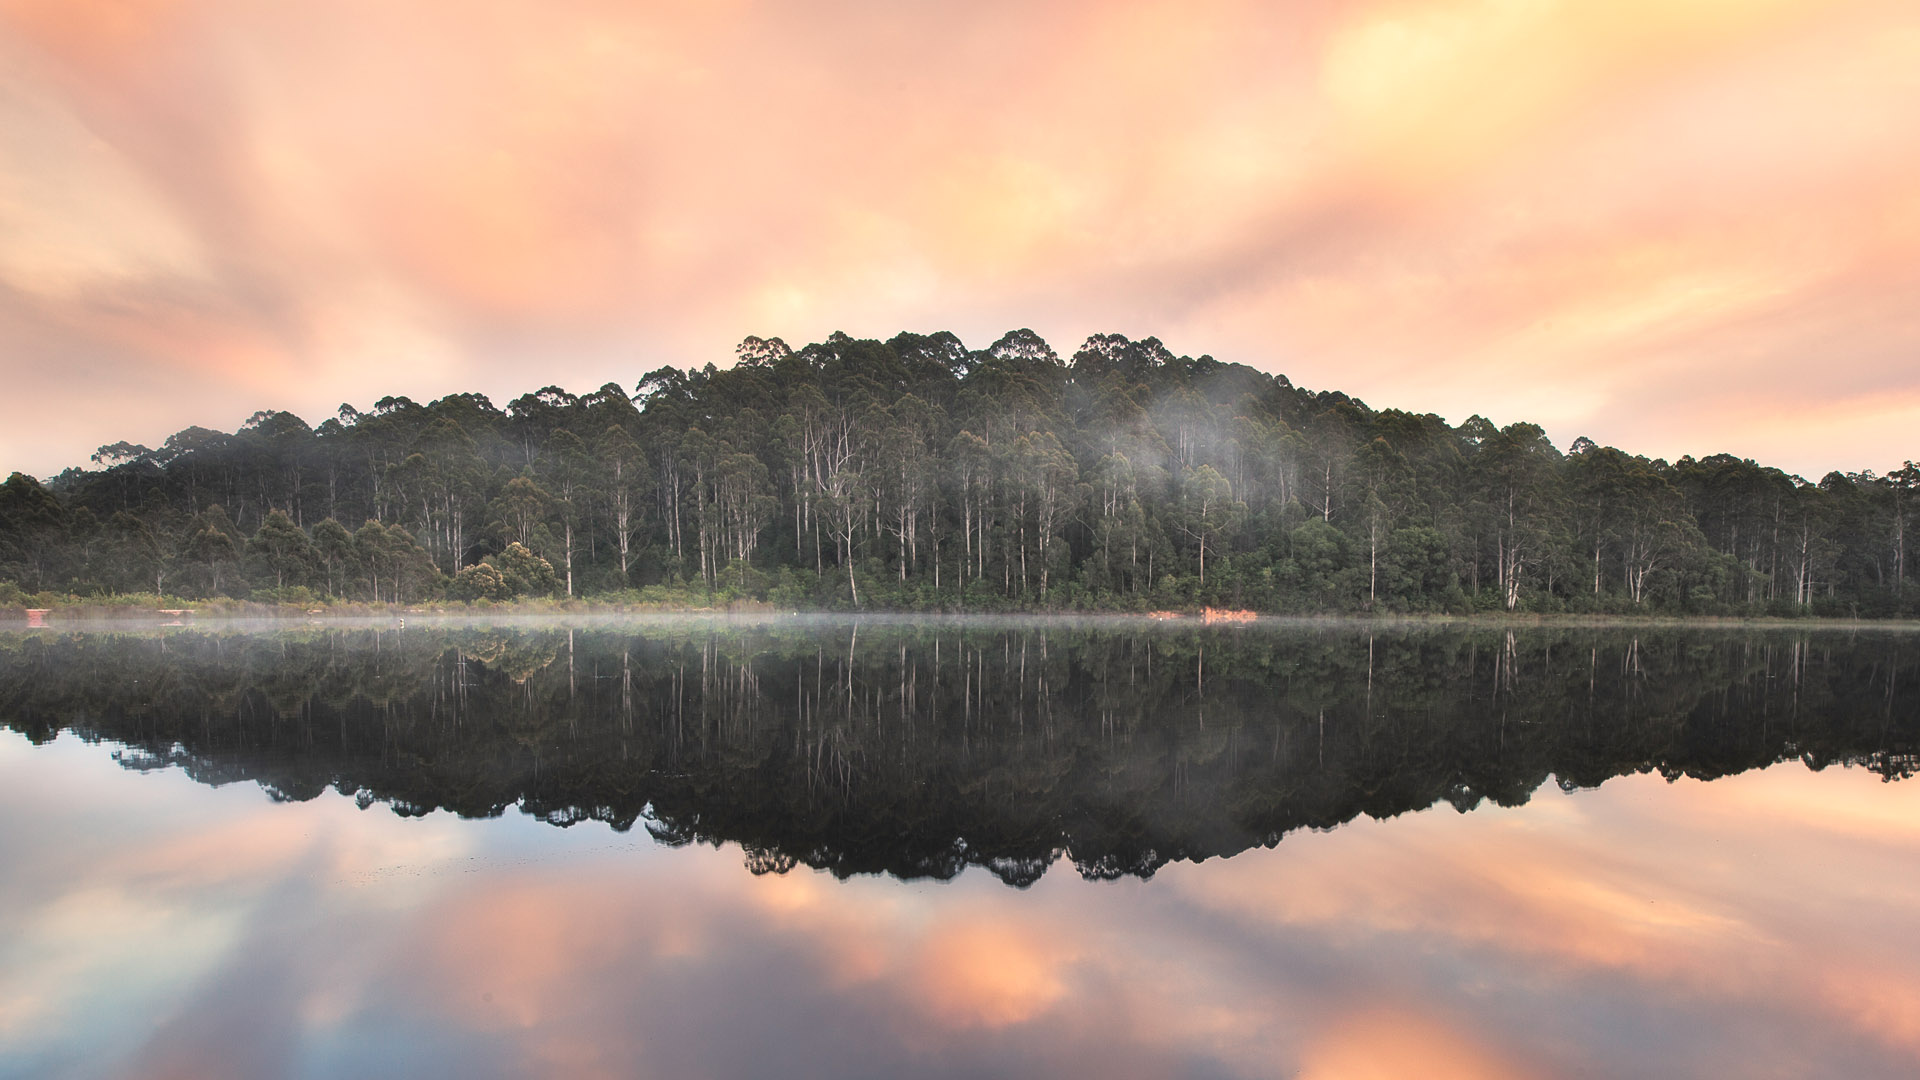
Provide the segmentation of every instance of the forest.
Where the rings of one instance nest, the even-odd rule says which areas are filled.
[[[1537,425],[1376,409],[1337,391],[1311,391],[1248,366],[1176,355],[1158,340],[1096,334],[1068,359],[1026,329],[972,351],[950,332],[859,340],[840,334],[802,348],[749,336],[728,368],[661,369],[580,396],[550,385],[501,406],[474,392],[423,403],[387,396],[365,411],[346,405],[316,426],[286,411],[259,411],[233,434],[191,426],[155,448],[116,442],[45,483],[16,471],[0,487],[0,606],[98,598],[237,598],[273,603],[495,603],[538,596],[701,607],[755,600],[784,609],[942,611],[1157,611],[1216,606],[1281,613],[1553,613],[1893,617],[1920,613],[1905,549],[1920,477],[1913,461],[1887,475],[1833,472],[1815,482],[1732,455],[1654,460],[1580,438],[1562,453]]]

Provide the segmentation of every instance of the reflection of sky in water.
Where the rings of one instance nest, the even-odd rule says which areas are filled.
[[[0,1074],[180,1076],[846,1076],[1040,1074],[1104,1076],[1503,1077],[1579,1075],[1910,1076],[1920,1055],[1920,784],[1886,784],[1862,770],[1778,767],[1708,783],[1633,775],[1569,797],[1549,785],[1521,809],[1440,810],[1289,837],[1275,850],[1164,868],[1152,881],[1085,882],[1062,866],[1023,892],[975,870],[946,885],[810,872],[751,877],[735,847],[670,849],[592,824],[562,831],[512,813],[502,820],[407,819],[336,796],[277,806],[248,783],[209,790],[174,770],[134,775],[70,736],[40,748],[0,734],[0,922]]]

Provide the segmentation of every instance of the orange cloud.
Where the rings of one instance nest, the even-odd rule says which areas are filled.
[[[1067,352],[1087,333],[1117,329],[1348,390],[1377,404],[1542,420],[1563,443],[1580,433],[1665,455],[1733,449],[1807,472],[1892,465],[1911,455],[1912,400],[1920,332],[1905,315],[1920,260],[1920,208],[1906,179],[1920,150],[1920,29],[1902,0],[1629,0],[1368,0],[1364,3],[814,4],[449,3],[0,0],[0,367],[32,408],[0,402],[0,459],[48,473],[120,437],[155,443],[188,422],[230,427],[260,406],[322,415],[344,399],[626,382],[661,362],[725,362],[739,337],[952,328],[974,343],[1031,324]],[[1790,430],[1801,408],[1840,418],[1811,436]]]
[[[997,1028],[1028,1021],[1065,996],[1068,988],[1060,966],[1071,957],[1058,937],[1027,933],[1002,919],[987,923],[953,925],[941,928],[925,946],[920,961],[919,986],[931,1011],[944,1022],[958,1027]]]
[[[1297,1080],[1395,1080],[1416,1076],[1434,1080],[1515,1080],[1544,1074],[1516,1067],[1489,1048],[1481,1046],[1454,1029],[1414,1013],[1381,1010],[1361,1013],[1341,1020],[1333,1030],[1315,1039],[1305,1050]]]

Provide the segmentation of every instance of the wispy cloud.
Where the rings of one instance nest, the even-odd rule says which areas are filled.
[[[1028,324],[1070,349],[1086,333],[1116,329],[1352,391],[1377,404],[1543,420],[1563,443],[1578,433],[1669,456],[1732,449],[1806,472],[1898,464],[1920,419],[1920,328],[1909,313],[1920,259],[1920,201],[1908,179],[1920,145],[1920,18],[1894,0],[1649,0],[1597,5],[1558,0],[1371,0],[1365,3],[813,4],[448,3],[0,0],[0,367],[0,460],[50,472],[121,436],[152,442],[191,422],[230,427],[259,406],[323,414],[342,399],[626,381],[658,363],[725,362],[739,337],[951,328],[975,343]]]

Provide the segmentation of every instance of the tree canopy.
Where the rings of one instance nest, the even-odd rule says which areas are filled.
[[[1285,612],[1616,612],[1912,615],[1918,609],[1907,552],[1920,469],[1830,474],[1816,483],[1729,454],[1667,462],[1580,440],[1562,454],[1536,425],[1379,410],[1337,391],[1311,391],[1250,367],[1175,354],[1158,340],[1096,334],[1065,359],[1031,330],[1016,330],[975,351],[950,332],[861,341],[840,333],[797,349],[776,338],[743,340],[732,367],[664,368],[581,395],[550,385],[500,407],[479,393],[455,393],[427,403],[386,396],[364,411],[347,404],[315,427],[287,412],[260,411],[233,434],[189,427],[154,449],[119,441],[45,484],[17,472],[0,486],[0,579],[24,591],[346,598],[391,601],[524,595],[615,595],[650,586],[799,607],[940,610],[1144,610],[1211,605]]]

